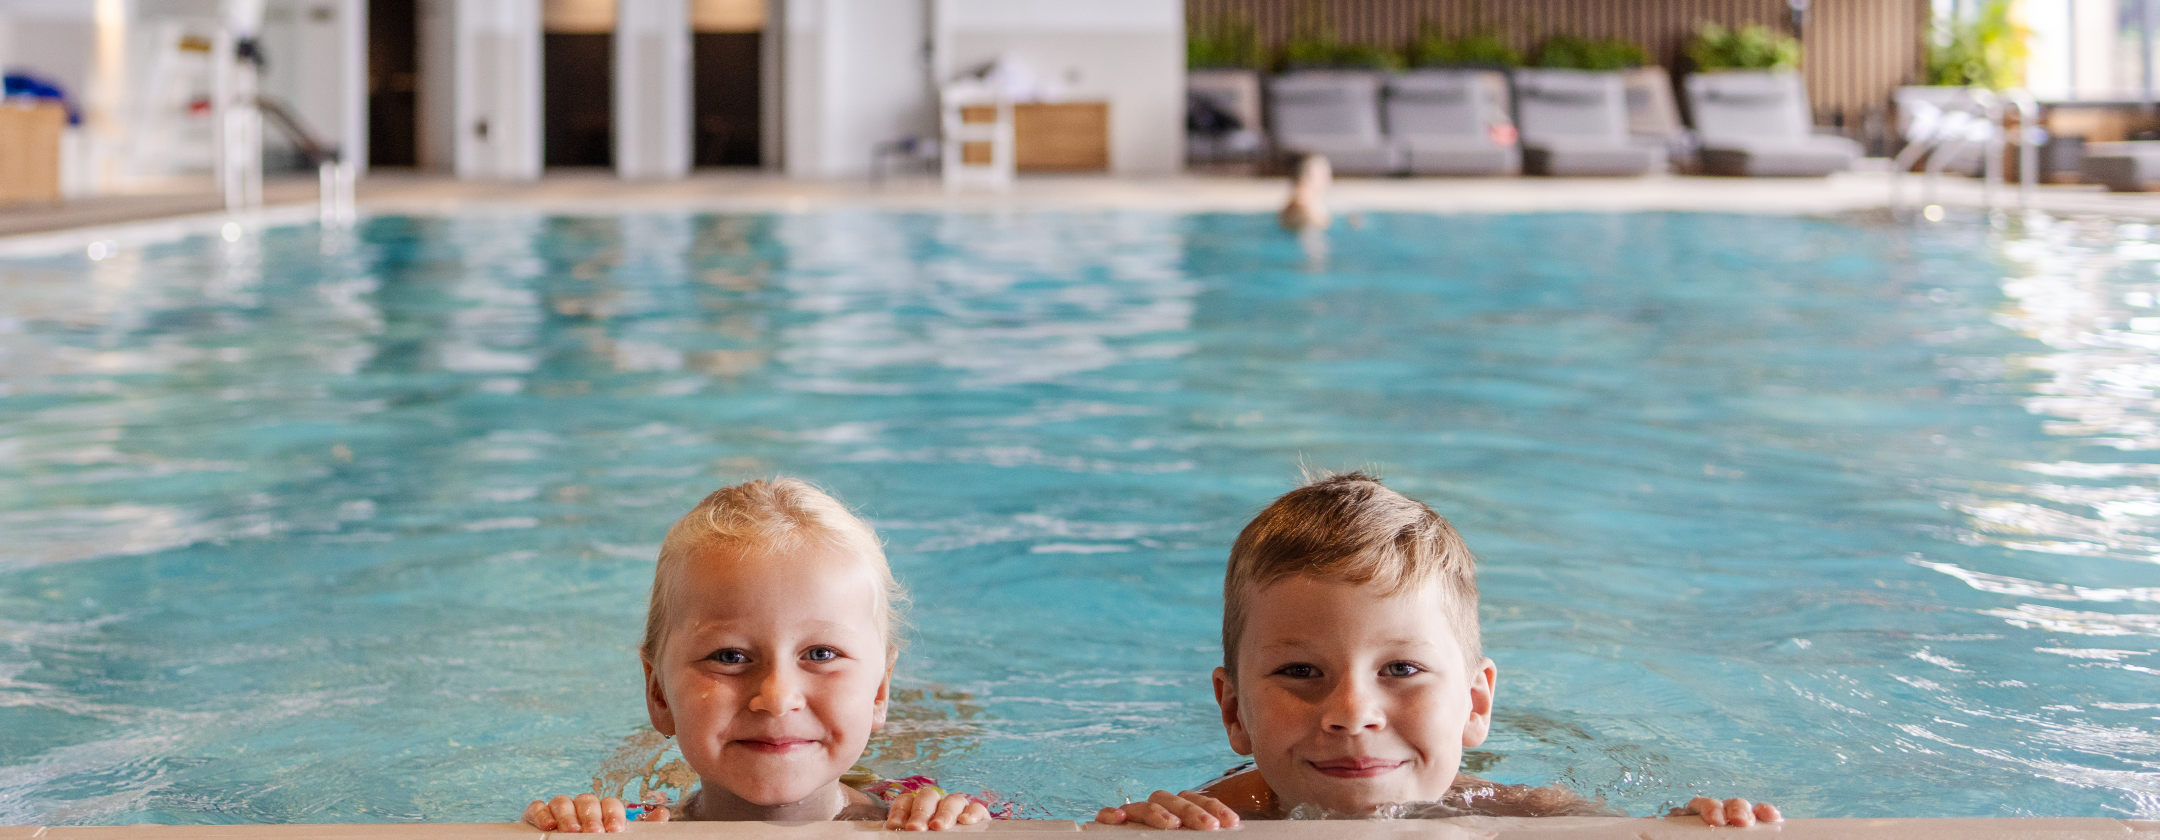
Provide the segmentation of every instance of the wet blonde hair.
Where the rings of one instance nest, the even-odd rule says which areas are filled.
[[[896,604],[906,597],[892,574],[880,541],[873,530],[835,497],[800,479],[780,477],[769,480],[755,480],[713,491],[671,527],[660,549],[640,653],[647,662],[656,662],[668,630],[667,595],[676,570],[689,559],[708,551],[726,548],[778,555],[819,548],[841,550],[869,565],[877,591],[875,621],[885,641],[888,662],[899,653]]]
[[[1225,605],[1222,632],[1225,667],[1235,679],[1240,635],[1247,621],[1249,596],[1270,585],[1291,578],[1306,578],[1375,586],[1387,597],[1432,585],[1439,587],[1448,620],[1472,668],[1482,658],[1474,555],[1452,525],[1428,506],[1385,487],[1378,479],[1360,472],[1323,475],[1276,499],[1242,530],[1231,550],[1224,585]]]

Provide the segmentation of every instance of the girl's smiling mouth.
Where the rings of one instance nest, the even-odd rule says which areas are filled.
[[[1349,758],[1309,762],[1314,769],[1327,776],[1337,778],[1370,778],[1380,776],[1405,766],[1408,762],[1370,757]]]

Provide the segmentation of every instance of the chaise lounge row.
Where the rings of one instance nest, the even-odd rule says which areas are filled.
[[[1668,164],[1668,137],[1630,133],[1630,95],[1637,111],[1672,112],[1671,97],[1654,83],[1629,90],[1619,73],[1524,68],[1508,74],[1487,70],[1425,70],[1394,74],[1359,71],[1304,71],[1268,80],[1270,126],[1276,148],[1292,154],[1319,153],[1345,174],[1489,175],[1632,176],[1664,170]],[[1804,89],[1796,74],[1737,72],[1690,75],[1686,88],[1702,170],[1716,175],[1818,176],[1846,168],[1861,154],[1857,144],[1844,137],[1815,135]],[[1677,114],[1663,117],[1677,131]]]

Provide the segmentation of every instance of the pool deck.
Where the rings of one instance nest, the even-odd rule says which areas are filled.
[[[2160,822],[2092,818],[1932,819],[1794,819],[1747,828],[1710,828],[1691,818],[1571,818],[1462,818],[1434,820],[1309,822],[1249,822],[1231,832],[1248,840],[1636,840],[1704,840],[1715,837],[1759,837],[1773,835],[1790,840],[1845,838],[1860,840],[1978,838],[1985,840],[2080,840],[2160,838]],[[269,825],[57,827],[0,827],[0,840],[166,840],[209,840],[213,838],[303,838],[307,840],[543,840],[551,834],[517,823],[471,824]],[[840,840],[861,833],[883,831],[879,823],[695,823],[633,824],[628,834],[674,838],[714,837],[747,840]],[[996,821],[956,830],[961,833],[1048,835],[1107,832],[1168,834],[1152,830],[1077,823],[1063,820]]]
[[[1161,212],[1273,212],[1284,202],[1288,188],[1281,179],[1199,175],[1153,178],[1085,176],[1023,177],[1009,193],[949,193],[920,175],[875,185],[863,179],[806,181],[753,171],[702,171],[678,181],[623,181],[604,170],[553,170],[537,181],[463,181],[440,174],[382,169],[359,182],[358,195],[362,213],[432,214],[540,211],[562,213],[685,211],[788,212],[837,207],[916,211],[1135,210]],[[1786,214],[1826,214],[1888,210],[1891,175],[1878,164],[1870,169],[1811,179],[1752,179],[1679,176],[1588,179],[1522,178],[1468,179],[1410,178],[1338,179],[1328,201],[1339,217],[1368,212],[1498,213],[1581,211],[1606,212],[1662,210]],[[226,219],[207,183],[181,181],[139,194],[95,197],[65,204],[0,206],[0,240],[63,234],[76,241],[118,226],[156,220],[185,220],[197,227]],[[2160,193],[2111,193],[2090,185],[2048,185],[2037,188],[2033,208],[2059,214],[2160,219]],[[312,217],[316,193],[313,178],[274,179],[266,189],[265,221],[299,221]],[[1937,201],[1954,213],[1984,206],[1981,185],[1973,179],[1947,178]],[[1914,176],[1904,186],[1912,200],[1918,199],[1920,179]],[[2003,190],[2005,205],[2015,207],[2015,185]]]

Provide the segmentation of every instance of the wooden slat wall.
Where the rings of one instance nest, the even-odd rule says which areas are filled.
[[[1702,21],[1734,26],[1760,23],[1791,31],[1787,0],[1186,0],[1188,25],[1201,26],[1226,14],[1250,19],[1265,44],[1279,45],[1295,33],[1300,21],[1317,10],[1345,43],[1372,43],[1394,48],[1409,44],[1426,21],[1437,25],[1451,37],[1484,32],[1497,33],[1528,55],[1544,38],[1561,33],[1593,38],[1624,38],[1643,45],[1664,66],[1678,70],[1685,45]],[[1928,0],[1813,0],[1803,40],[1806,81],[1819,117],[1826,121],[1841,114],[1849,124],[1887,108],[1891,88],[1920,81]]]

